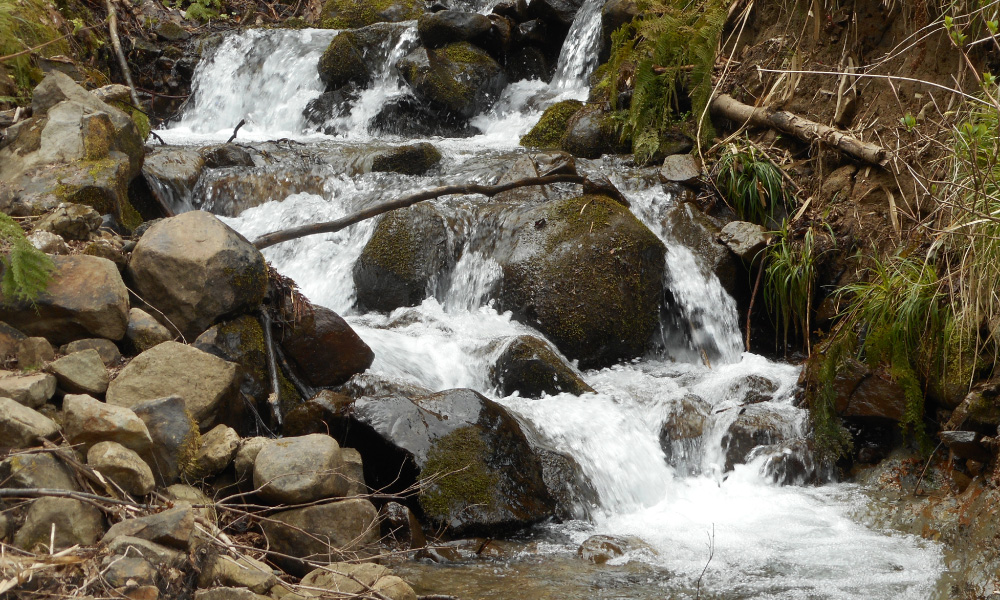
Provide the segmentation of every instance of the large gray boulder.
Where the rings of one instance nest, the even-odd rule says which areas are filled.
[[[129,301],[127,290],[116,265],[107,259],[82,254],[78,255],[51,257],[56,267],[53,277],[46,289],[33,304],[25,302],[0,301],[0,319],[18,324],[19,329],[31,336],[41,336],[58,345],[84,338],[95,337],[118,340],[124,336],[128,320]]]
[[[65,436],[70,443],[81,445],[81,451],[86,452],[95,444],[104,441],[112,441],[140,453],[148,451],[154,443],[144,422],[129,408],[107,404],[87,395],[79,395],[67,394],[63,401],[63,427]]]
[[[219,416],[229,416],[229,411],[237,402],[238,381],[236,365],[192,347],[176,342],[164,342],[134,358],[110,384],[107,394],[107,403],[132,408],[146,401],[176,395],[183,399],[186,407],[198,424],[205,430],[214,424]]]
[[[627,152],[629,148],[622,143],[618,124],[612,119],[611,114],[608,110],[599,105],[589,105],[577,110],[567,121],[566,128],[560,143],[562,149],[576,156],[586,158],[595,159],[605,154],[615,154]]]
[[[143,141],[136,126],[128,114],[101,101],[78,85],[69,76],[53,70],[35,89],[32,102],[32,117],[8,128],[6,144],[0,150],[0,180],[6,183],[0,187],[0,209],[26,214],[53,208],[61,202],[85,204],[104,214],[110,213],[129,228],[139,225],[141,218],[127,201],[128,183],[139,175],[144,157]]]
[[[354,375],[362,373],[369,368],[374,359],[374,353],[342,317],[330,309],[307,302],[295,312],[289,304],[282,307],[282,314],[292,318],[285,318],[279,342],[282,348],[309,383],[318,387],[333,386],[343,384]]]
[[[45,373],[37,373],[22,375],[7,371],[0,371],[0,396],[9,398],[29,408],[37,408],[43,405],[55,395],[57,384],[56,378],[52,375]]]
[[[542,462],[519,423],[506,409],[472,390],[456,389],[413,399],[398,397],[357,399],[351,417],[358,423],[349,430],[347,441],[362,448],[380,448],[382,460],[366,462],[366,481],[375,488],[406,486],[410,477],[427,481],[418,494],[419,506],[430,523],[453,534],[480,533],[493,535],[521,528],[553,516],[556,504],[545,485]]]
[[[339,443],[331,437],[323,434],[311,434],[304,436],[273,440],[263,446],[255,458],[253,474],[254,484],[263,498],[274,503],[299,504],[321,499],[345,495],[349,485]]]
[[[39,444],[39,438],[51,438],[59,432],[59,428],[57,424],[47,417],[36,411],[8,398],[0,396],[0,450],[23,448]]]
[[[503,270],[498,308],[512,311],[515,319],[537,328],[568,358],[578,360],[581,368],[601,367],[643,355],[651,338],[658,330],[660,305],[663,293],[664,247],[661,241],[624,206],[605,196],[588,196],[557,200],[542,204],[517,207],[505,215],[493,255]]]
[[[422,15],[418,21],[418,34],[424,46],[428,48],[439,48],[455,42],[471,41],[484,35],[489,32],[493,24],[488,16],[475,12],[469,12],[457,10],[442,10]]]
[[[102,512],[93,505],[72,498],[44,497],[36,500],[30,506],[24,524],[14,536],[14,546],[26,550],[42,550],[47,553],[52,552],[75,545],[87,546],[96,542],[104,532],[104,521]],[[54,547],[50,547],[50,539],[55,541]]]
[[[377,541],[379,533],[377,511],[370,501],[363,499],[348,499],[270,514],[270,519],[261,523],[270,548],[275,552],[320,563],[330,563],[339,561],[345,552],[356,552]],[[307,567],[303,563],[276,557],[280,564],[292,572],[304,573]]]
[[[516,392],[523,397],[538,398],[544,395],[555,395],[564,392],[577,395],[595,391],[543,340],[534,336],[523,335],[510,340],[506,347],[499,356],[490,371],[491,380],[505,397]]]
[[[399,68],[404,80],[410,87],[417,98],[451,118],[468,119],[489,108],[499,97],[506,83],[506,77],[500,65],[486,52],[466,42],[457,42],[438,49],[416,48],[399,63]]]
[[[396,45],[407,27],[388,23],[377,23],[365,27],[342,31],[334,37],[320,59],[318,69],[320,78],[330,91],[351,83],[363,86],[369,84],[388,55]]]
[[[211,214],[199,211],[192,211],[155,223],[145,232],[133,251],[128,272],[141,296],[151,300],[164,315],[163,324],[169,328],[176,327],[182,335],[192,340],[220,318],[252,310],[261,303],[267,288],[267,270],[262,254],[243,237]]]

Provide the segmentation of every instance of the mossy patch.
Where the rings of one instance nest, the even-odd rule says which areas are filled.
[[[430,143],[425,142],[394,148],[375,156],[372,163],[372,171],[383,172],[394,172],[409,175],[419,175],[424,173],[442,160],[441,152]]]
[[[577,100],[567,100],[554,104],[546,109],[534,127],[526,135],[522,136],[519,142],[521,146],[545,149],[558,149],[570,119],[579,109],[583,107],[583,103]]]
[[[0,0],[0,56],[12,54],[55,40],[62,35],[53,25],[52,5],[42,0]],[[31,90],[41,81],[43,74],[31,53],[4,62],[4,66],[16,86],[16,97],[19,103],[26,103],[30,97]],[[69,43],[64,39],[39,49],[38,53],[42,56],[50,56],[69,53],[70,48]]]
[[[405,280],[411,280],[417,277],[415,259],[415,246],[417,241],[413,236],[405,215],[397,211],[387,214],[378,225],[371,239],[365,248],[364,252],[372,263],[387,271],[392,273]]]
[[[489,468],[484,459],[488,453],[488,449],[477,427],[470,425],[457,429],[435,441],[428,454],[427,462],[422,470],[422,479],[436,478],[421,491],[419,500],[422,508],[429,518],[441,521],[450,521],[452,516],[476,505],[488,509],[493,508],[499,477]]]
[[[319,21],[319,27],[329,29],[350,29],[362,27],[379,22],[408,20],[417,18],[423,11],[423,3],[416,0],[326,0],[321,11]],[[393,14],[391,19],[386,17],[391,8]]]

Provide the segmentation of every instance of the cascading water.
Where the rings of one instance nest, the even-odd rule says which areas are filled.
[[[500,276],[497,264],[472,243],[481,225],[462,199],[435,201],[464,237],[455,242],[456,264],[421,305],[384,314],[357,312],[351,269],[374,228],[371,220],[334,234],[307,237],[267,249],[264,256],[280,271],[295,280],[311,300],[342,313],[377,355],[371,370],[384,378],[432,390],[467,387],[493,397],[533,425],[551,444],[573,456],[596,488],[600,505],[587,508],[592,520],[546,526],[532,552],[506,564],[458,570],[448,583],[440,583],[446,570],[433,571],[440,592],[472,598],[648,598],[705,596],[719,598],[941,598],[942,553],[933,544],[865,529],[847,516],[863,496],[849,485],[776,485],[818,475],[811,466],[788,470],[808,429],[806,412],[793,404],[799,368],[743,352],[734,302],[689,249],[674,241],[662,213],[674,200],[657,185],[646,185],[636,169],[617,161],[578,161],[578,166],[606,175],[628,196],[634,213],[667,245],[667,282],[685,328],[678,343],[665,341],[663,351],[637,361],[582,374],[596,394],[548,396],[537,400],[498,396],[486,374],[510,338],[537,332],[495,309],[488,301]],[[247,32],[230,35],[198,69],[196,105],[165,137],[176,144],[225,139],[240,118],[252,117],[246,130],[256,139],[291,136],[320,145],[350,148],[353,142],[371,143],[366,124],[381,95],[399,93],[392,67],[414,40],[411,25],[387,52],[381,77],[360,96],[335,138],[304,133],[301,109],[323,91],[314,67],[332,32]],[[299,193],[248,209],[227,222],[249,238],[299,224],[336,218],[374,202],[447,182],[488,181],[491,171],[478,165],[512,162],[518,139],[551,101],[584,94],[600,17],[600,2],[587,0],[574,25],[553,86],[536,81],[511,84],[493,109],[473,120],[484,134],[467,139],[434,140],[445,156],[439,173],[411,177],[362,171],[327,175],[322,194]],[[595,571],[568,557],[585,538],[594,534],[636,535],[644,544]],[[769,422],[787,443],[757,450],[749,463],[726,467],[741,422]],[[682,444],[661,441],[663,424],[700,414],[701,435]],[[751,405],[762,388],[769,400]],[[409,577],[426,577],[416,566]]]

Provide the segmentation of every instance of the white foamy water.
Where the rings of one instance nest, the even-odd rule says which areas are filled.
[[[450,272],[422,304],[379,315],[356,310],[352,268],[375,226],[371,220],[334,234],[305,237],[264,250],[265,257],[281,272],[295,280],[309,299],[340,312],[376,353],[371,372],[390,380],[437,390],[466,386],[492,397],[532,424],[551,445],[573,456],[597,492],[598,504],[590,508],[591,520],[550,526],[549,553],[573,552],[579,543],[594,533],[637,536],[650,547],[618,558],[614,562],[640,561],[651,565],[662,596],[690,598],[707,560],[710,537],[716,550],[701,582],[705,597],[806,599],[821,598],[945,598],[936,588],[944,568],[940,548],[928,541],[866,529],[847,516],[865,499],[851,485],[776,485],[763,456],[725,473],[727,432],[742,412],[770,415],[789,439],[808,435],[807,415],[794,402],[799,368],[743,352],[735,303],[696,255],[675,240],[664,217],[674,201],[657,183],[642,183],[618,162],[591,164],[627,194],[634,212],[667,246],[666,284],[676,302],[674,321],[665,321],[664,352],[609,368],[581,373],[597,393],[576,396],[565,394],[534,400],[500,396],[489,381],[489,369],[512,338],[538,332],[496,311],[489,301],[501,274],[495,260],[452,239],[460,251]],[[586,95],[584,79],[592,67],[593,43],[576,41],[562,53],[556,85],[524,81],[509,86],[495,107],[472,121],[485,133],[469,139],[432,141],[446,155],[440,174],[424,177],[391,177],[380,174],[330,175],[322,194],[297,194],[250,209],[226,221],[250,239],[277,229],[341,217],[371,203],[447,182],[482,180],[473,167],[478,162],[509,163],[518,140],[552,101]],[[302,133],[301,108],[321,91],[314,65],[331,32],[248,32],[228,37],[213,58],[198,67],[198,105],[168,135],[171,141],[188,143],[228,136],[239,117],[254,116],[244,131],[261,138],[288,137],[308,142],[330,138]],[[401,92],[391,68],[414,40],[405,33],[389,51],[381,75],[341,124],[347,140],[369,140],[365,127],[381,98]],[[681,461],[669,461],[660,440],[663,423],[679,415],[694,400],[707,407],[703,431]],[[466,238],[477,232],[475,213],[446,199],[435,201]],[[571,39],[587,40],[599,29],[600,3],[588,1]],[[762,385],[770,390],[768,401],[744,407],[752,387]],[[276,72],[299,74],[282,82]]]

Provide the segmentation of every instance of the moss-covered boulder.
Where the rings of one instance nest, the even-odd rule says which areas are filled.
[[[365,86],[370,82],[374,74],[406,29],[406,26],[386,23],[377,23],[369,26],[340,32],[333,38],[321,57],[318,66],[318,71],[321,79],[326,85],[329,91],[351,83]]]
[[[560,149],[561,141],[566,131],[570,118],[583,107],[583,103],[577,100],[566,100],[554,104],[546,109],[534,127],[525,135],[521,137],[520,142],[521,146],[545,149]]]
[[[387,312],[402,306],[414,306],[433,293],[439,277],[453,265],[453,257],[448,246],[448,229],[444,218],[433,205],[424,203],[388,213],[379,221],[371,238],[364,248],[353,269],[353,277],[357,292],[357,302],[363,309]]]
[[[424,12],[424,3],[418,0],[326,0],[323,4],[318,21],[318,27],[332,29],[353,29],[363,27],[381,22],[398,22],[415,19]]]
[[[476,40],[489,32],[493,25],[489,17],[480,13],[457,10],[443,10],[422,15],[418,21],[418,34],[424,46],[430,48],[439,48],[451,43]]]
[[[663,295],[664,249],[663,243],[624,206],[605,196],[592,195],[551,201],[538,205],[518,207],[508,214],[494,254],[502,269],[499,308],[513,312],[514,318],[536,327],[569,358],[578,360],[581,368],[599,367],[642,355],[650,339],[658,329],[660,302]]]
[[[371,170],[379,172],[394,172],[409,175],[421,175],[438,164],[442,158],[440,151],[432,144],[425,142],[396,147],[380,152],[373,157]]]
[[[605,154],[625,153],[629,151],[629,146],[621,141],[621,133],[618,124],[613,120],[610,112],[600,105],[591,105],[578,110],[568,119],[565,132],[560,143],[562,149],[577,156],[585,158],[598,158]]]
[[[400,62],[399,68],[404,80],[410,87],[417,98],[450,116],[467,119],[489,108],[498,98],[506,83],[506,77],[501,67],[489,54],[467,42],[459,42],[437,49],[416,48]]]
[[[554,395],[565,392],[576,395],[595,391],[543,340],[532,336],[525,335],[512,338],[498,357],[490,372],[491,380],[505,397],[516,392],[523,397],[536,398],[546,395]]]
[[[142,220],[128,202],[128,185],[140,172],[144,158],[143,140],[130,115],[101,101],[64,74],[54,70],[35,90],[32,102],[32,117],[9,128],[4,145],[0,149],[0,180],[7,182],[0,191],[0,208],[10,213],[31,214],[54,208],[59,202],[69,202],[91,206],[103,214],[112,214],[122,225],[135,228]]]
[[[355,402],[353,413],[355,424],[345,442],[362,450],[382,448],[381,461],[365,461],[365,480],[374,487],[407,485],[410,478],[424,480],[414,507],[435,528],[443,528],[453,535],[476,534],[497,535],[524,527],[554,515],[555,504],[544,484],[542,464],[517,420],[503,407],[472,390],[456,389],[413,399],[398,397],[380,399],[362,398]]]

